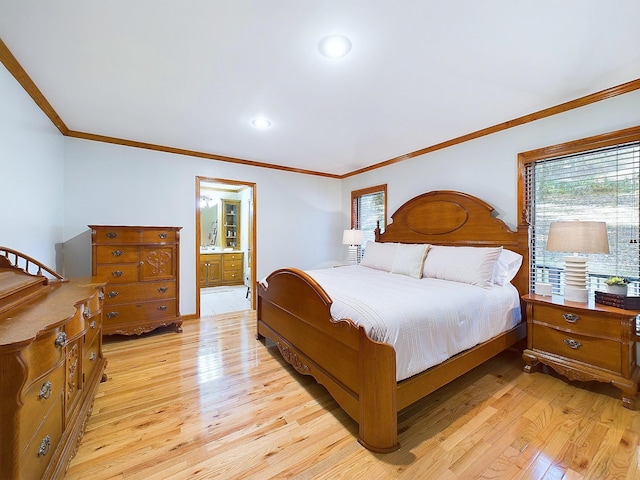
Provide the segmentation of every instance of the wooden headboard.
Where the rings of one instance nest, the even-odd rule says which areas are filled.
[[[443,190],[429,192],[413,198],[401,206],[392,216],[392,221],[383,234],[376,230],[376,241],[383,242],[416,243],[426,243],[440,245],[489,247],[502,246],[523,255],[522,267],[512,282],[517,288],[521,295],[529,293],[529,225],[519,224],[517,231],[513,231],[501,220],[494,216],[494,208],[490,205],[474,196],[460,192]]]

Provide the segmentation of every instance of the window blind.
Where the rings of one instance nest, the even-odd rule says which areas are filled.
[[[355,222],[354,228],[358,229],[363,231],[363,244],[358,250],[358,261],[364,253],[364,248],[367,241],[375,241],[375,234],[374,232],[377,227],[379,221],[381,230],[384,231],[385,200],[384,195],[384,191],[377,191],[354,197],[353,206],[354,210],[353,215]]]
[[[605,290],[604,280],[610,276],[624,276],[630,280],[629,295],[638,295],[638,286],[640,279],[640,257],[638,240],[640,223],[639,215],[640,142],[632,142],[580,153],[535,161],[525,165],[525,203],[532,234],[530,280],[531,291],[535,291],[536,282],[551,282],[554,294],[562,294],[564,262],[565,253],[545,251],[550,224],[555,221],[577,220],[606,221],[610,254],[589,254],[588,265],[590,296],[596,290]]]

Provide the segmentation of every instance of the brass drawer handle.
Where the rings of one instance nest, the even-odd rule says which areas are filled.
[[[89,360],[91,361],[95,361],[97,357],[95,352],[91,352],[90,355]]]
[[[168,291],[168,287],[160,287],[156,290],[160,293],[166,293]]]
[[[88,319],[91,315],[90,309],[87,307],[85,307],[83,311],[83,315],[85,319]]]
[[[114,318],[118,316],[118,312],[108,312],[106,315],[108,319]]]
[[[565,313],[561,316],[569,323],[576,323],[580,318],[579,316],[574,314],[569,313]]]
[[[117,291],[111,291],[107,293],[107,296],[110,298],[114,298],[118,296],[119,292]]]
[[[90,324],[90,328],[92,329],[96,329],[97,325],[95,320],[93,320]]]
[[[98,295],[98,297],[99,301],[103,301],[104,299],[104,292],[102,291],[100,291]]]
[[[48,434],[42,439],[37,455],[39,456],[37,457],[45,456],[47,455],[50,449],[51,445],[51,438]]]
[[[51,381],[46,381],[42,386],[40,391],[38,394],[38,399],[49,399],[51,395],[52,389],[52,385]]]
[[[122,276],[124,272],[117,270],[112,272],[112,276],[117,277],[115,278]]]
[[[569,348],[576,349],[580,348],[582,345],[582,343],[578,341],[571,339],[565,339],[564,342]]]
[[[112,252],[112,256],[118,257],[124,254],[124,251],[120,250],[115,250],[113,251]]]
[[[158,236],[160,239],[166,239],[168,236],[168,234],[166,233],[159,233]]]
[[[57,337],[54,343],[55,346],[57,347],[61,347],[65,346],[67,340],[67,336],[65,332],[61,332]]]
[[[114,232],[108,232],[105,234],[109,239],[117,238],[118,234]]]
[[[163,311],[167,310],[168,307],[164,305],[157,307],[158,310]]]

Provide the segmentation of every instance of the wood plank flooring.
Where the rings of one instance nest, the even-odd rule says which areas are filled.
[[[101,385],[81,445],[67,472],[66,479],[260,479],[281,478],[304,479],[538,479],[639,479],[640,413],[623,409],[618,391],[607,384],[569,382],[554,374],[522,373],[523,362],[516,352],[505,352],[401,412],[399,422],[401,449],[391,454],[372,454],[356,442],[357,426],[312,378],[300,375],[281,359],[279,352],[255,340],[255,311],[184,321],[182,334],[167,329],[136,338],[105,337],[104,346],[109,380]]]

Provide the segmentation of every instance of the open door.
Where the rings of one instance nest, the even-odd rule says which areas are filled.
[[[256,262],[255,245],[256,217],[255,213],[256,191],[255,183],[224,179],[196,176],[196,280],[197,284],[196,317],[201,318],[201,288],[232,286],[244,286],[252,309],[256,309],[256,294],[254,286],[256,282],[255,266]]]

